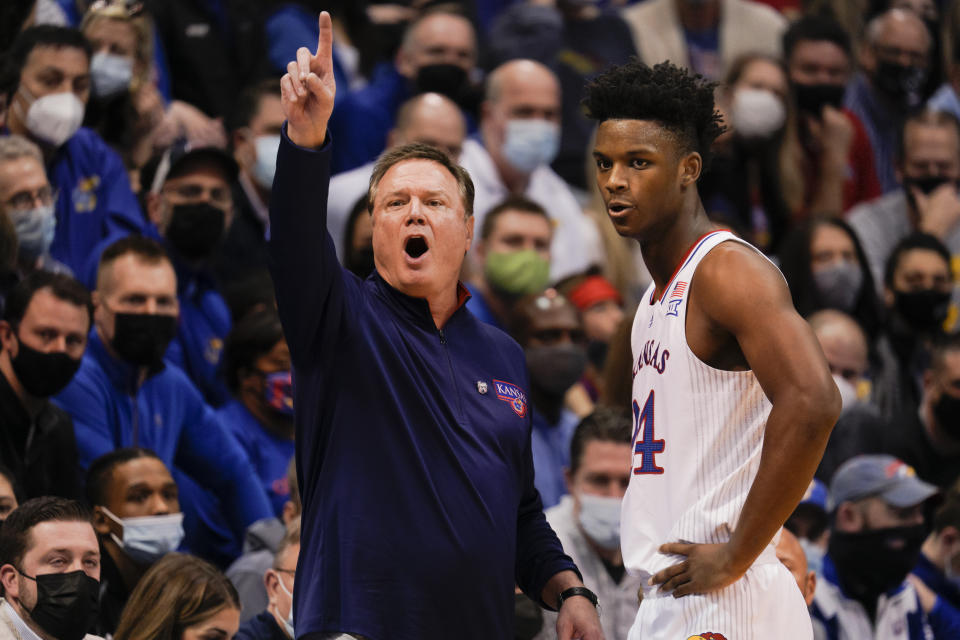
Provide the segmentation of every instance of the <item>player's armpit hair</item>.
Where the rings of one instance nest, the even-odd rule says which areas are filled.
[[[629,62],[607,70],[588,85],[582,104],[589,117],[600,122],[612,119],[647,120],[657,122],[676,136],[684,153],[696,151],[703,157],[705,168],[709,164],[711,144],[726,129],[721,123],[722,117],[714,106],[714,91],[716,84],[669,62],[660,63],[650,67],[635,58]]]

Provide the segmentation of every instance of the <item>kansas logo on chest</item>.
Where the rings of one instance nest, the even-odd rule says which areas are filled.
[[[521,418],[525,417],[527,410],[527,400],[524,392],[516,385],[506,382],[494,379],[493,381],[497,398],[508,403],[516,414]]]

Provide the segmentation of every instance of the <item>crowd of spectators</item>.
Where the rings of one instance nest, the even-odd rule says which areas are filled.
[[[267,263],[271,191],[283,126],[279,78],[300,46],[314,47],[319,10],[332,12],[337,101],[329,126],[334,171],[327,204],[330,236],[344,268],[364,278],[375,269],[367,195],[374,162],[383,151],[412,141],[435,146],[469,171],[474,184],[475,239],[462,275],[471,313],[515,338],[527,357],[535,482],[549,521],[602,604],[607,638],[624,640],[636,612],[638,587],[619,552],[619,507],[627,485],[632,431],[630,325],[649,281],[639,245],[614,233],[595,187],[591,124],[579,106],[584,87],[598,72],[636,57],[651,66],[670,59],[716,82],[716,102],[725,127],[698,188],[710,219],[752,242],[782,269],[796,307],[814,329],[843,398],[843,408],[812,486],[783,531],[777,551],[807,601],[818,638],[960,638],[960,2],[947,0],[392,0],[3,0],[0,9],[0,475],[0,637],[78,640],[88,633],[119,638],[294,638],[292,594],[300,544],[290,351],[280,325]],[[516,638],[553,638],[555,617],[516,592]]]

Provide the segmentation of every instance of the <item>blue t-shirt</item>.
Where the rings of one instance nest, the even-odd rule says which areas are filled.
[[[535,484],[541,496],[545,510],[559,503],[561,497],[567,493],[566,483],[564,479],[564,469],[570,467],[570,443],[580,419],[567,409],[562,410],[556,424],[551,424],[539,411],[533,410],[532,450],[535,473]]]

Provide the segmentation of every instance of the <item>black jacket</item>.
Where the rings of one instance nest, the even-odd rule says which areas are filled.
[[[82,481],[72,420],[63,410],[47,402],[33,423],[18,397],[2,373],[0,373],[0,462],[11,470],[20,489],[22,500],[47,495],[78,499],[82,497]]]

